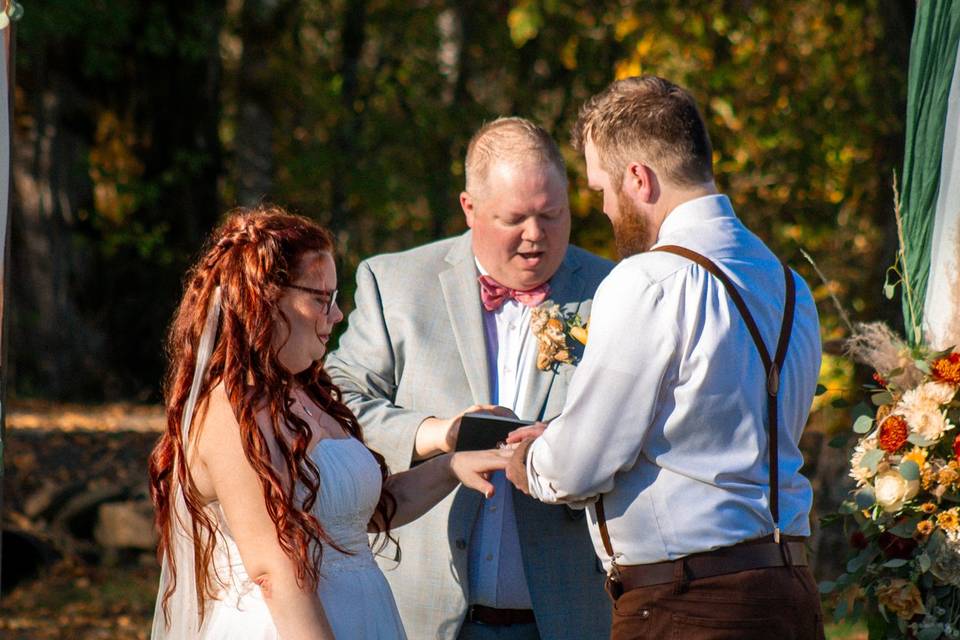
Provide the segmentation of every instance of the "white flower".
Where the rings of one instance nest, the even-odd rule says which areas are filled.
[[[872,470],[867,467],[861,466],[860,464],[864,455],[869,451],[877,449],[878,444],[876,433],[864,438],[856,445],[850,461],[851,468],[849,475],[857,481],[857,485],[861,486],[867,483],[870,478],[876,473],[876,469]]]
[[[940,405],[944,405],[950,402],[956,393],[956,388],[946,382],[930,381],[922,384],[912,390],[907,391],[904,395],[904,398],[914,392],[926,401]]]
[[[912,432],[930,441],[939,440],[943,433],[955,427],[947,419],[941,407],[951,401],[956,391],[951,385],[940,382],[926,382],[904,393],[894,412],[904,417]]]
[[[876,501],[885,511],[893,513],[900,510],[906,501],[916,496],[919,490],[919,480],[907,481],[896,469],[890,469],[877,474],[874,484],[874,489]]]

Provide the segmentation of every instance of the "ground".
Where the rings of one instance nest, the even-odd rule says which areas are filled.
[[[122,405],[89,407],[32,402],[14,403],[8,412],[4,459],[5,469],[3,507],[4,526],[30,527],[23,512],[31,510],[23,502],[47,481],[86,487],[119,482],[146,484],[146,456],[164,424],[162,408]],[[0,637],[9,640],[133,640],[149,638],[159,574],[155,558],[149,553],[102,554],[91,556],[81,540],[80,552],[51,563],[35,577],[18,583],[0,596]],[[827,638],[833,640],[867,640],[863,628],[843,625],[828,627]],[[11,558],[0,556],[7,563]]]

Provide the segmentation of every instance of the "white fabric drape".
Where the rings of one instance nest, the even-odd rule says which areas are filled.
[[[181,486],[174,481],[170,519],[171,534],[170,545],[174,555],[164,555],[151,635],[152,640],[178,640],[201,636],[197,598],[194,544],[190,517]],[[221,308],[221,289],[217,286],[211,295],[204,326],[199,341],[192,385],[182,417],[182,429],[183,449],[186,456],[190,430],[198,397],[215,343]],[[163,598],[173,578],[174,566],[176,570],[176,586],[167,606],[168,618],[163,617]]]
[[[940,184],[935,211],[935,218],[931,242],[931,258],[929,282],[924,303],[924,333],[930,346],[941,349],[956,345],[960,340],[960,64],[954,65],[945,126],[941,165]],[[958,61],[960,61],[960,43],[958,43]]]

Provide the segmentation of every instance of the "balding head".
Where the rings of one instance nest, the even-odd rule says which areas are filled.
[[[556,144],[546,131],[529,120],[517,117],[501,117],[482,126],[471,139],[468,145],[465,164],[466,181],[465,190],[477,197],[485,196],[487,179],[493,166],[498,163],[502,162],[517,166],[549,166],[556,170],[558,176],[566,183],[566,173],[564,161]]]

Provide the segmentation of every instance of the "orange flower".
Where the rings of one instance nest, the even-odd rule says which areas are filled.
[[[937,505],[931,502],[927,502],[920,506],[920,510],[925,514],[932,514],[937,511]]]
[[[921,541],[929,536],[934,531],[934,523],[928,520],[921,520],[916,526],[914,537],[914,539],[918,539]]]
[[[878,437],[880,448],[889,453],[897,452],[907,441],[909,430],[906,420],[902,416],[894,415],[886,418],[880,427]]]
[[[956,385],[960,385],[960,353],[954,352],[943,358],[935,360],[931,365],[931,373],[935,379],[950,383]]]
[[[904,579],[896,578],[875,589],[879,603],[902,619],[909,620],[915,615],[925,613],[921,595],[918,588],[912,583]]]
[[[889,384],[878,372],[874,372],[872,376],[873,380],[877,382],[880,386],[885,387]]]
[[[960,460],[960,434],[954,439],[953,446],[953,452],[957,460]]]
[[[960,525],[960,519],[955,509],[950,509],[950,510],[942,512],[937,516],[937,526],[938,526],[945,531],[955,531]]]

